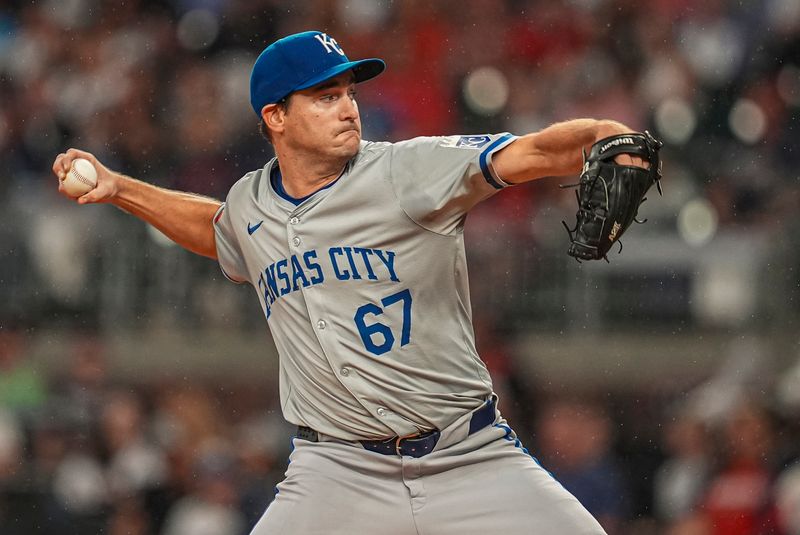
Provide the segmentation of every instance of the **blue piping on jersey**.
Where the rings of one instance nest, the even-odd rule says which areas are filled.
[[[522,446],[521,441],[516,437],[514,432],[509,426],[502,424],[495,424],[494,426],[505,431],[504,439],[508,441],[513,441],[515,447],[519,449],[535,461],[537,465],[548,473],[552,478],[558,482],[558,479],[553,474],[553,473],[546,469],[536,457],[529,453],[529,452],[526,448]]]
[[[484,177],[487,182],[496,189],[501,189],[504,187],[496,181],[488,167],[487,157],[500,145],[504,143],[513,137],[512,134],[506,134],[496,140],[485,149],[480,155],[479,160],[479,164]]]
[[[297,206],[317,193],[334,185],[344,173],[340,174],[334,181],[303,197],[297,198],[290,196],[284,189],[282,181],[282,175],[280,169],[276,163],[272,168],[270,174],[270,182],[277,195],[296,206]]]
[[[509,426],[502,424],[495,424],[494,426],[501,429],[505,431],[506,434],[503,438],[508,441],[514,441],[514,446],[522,450],[525,454],[530,455],[527,449],[523,447],[520,440],[514,436],[514,432]],[[538,465],[538,459],[537,462]]]

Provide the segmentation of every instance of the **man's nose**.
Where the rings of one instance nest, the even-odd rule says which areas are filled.
[[[342,99],[342,104],[340,108],[340,116],[342,120],[354,120],[358,118],[359,113],[357,104],[355,100],[349,96],[345,97],[347,98]]]

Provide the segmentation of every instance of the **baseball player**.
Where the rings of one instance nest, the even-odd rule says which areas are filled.
[[[418,138],[397,143],[363,141],[355,85],[380,74],[386,65],[379,58],[350,61],[337,41],[323,32],[313,31],[288,36],[268,46],[256,60],[251,77],[251,103],[277,155],[262,168],[247,174],[232,187],[225,202],[156,187],[106,169],[93,155],[73,148],[55,158],[53,173],[63,178],[74,158],[85,157],[97,165],[98,187],[77,200],[81,203],[109,202],[150,223],[188,250],[217,260],[227,278],[254,287],[280,355],[280,398],[284,417],[298,428],[285,478],[252,534],[335,534],[458,535],[491,533],[600,534],[604,531],[575,498],[530,456],[499,412],[490,377],[474,346],[463,234],[465,216],[474,205],[511,185],[547,176],[578,174],[582,164],[582,149],[604,137],[631,131],[617,122],[582,119],[557,124],[520,138],[509,133]],[[637,166],[644,162],[622,155]]]

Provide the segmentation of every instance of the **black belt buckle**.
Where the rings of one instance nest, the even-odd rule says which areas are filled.
[[[441,434],[438,430],[418,434],[405,436],[401,437],[397,436],[382,440],[363,440],[359,441],[364,448],[370,451],[386,455],[408,456],[418,458],[430,453],[436,445]]]

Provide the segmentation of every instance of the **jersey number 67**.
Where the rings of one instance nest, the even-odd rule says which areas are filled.
[[[412,297],[409,288],[383,298],[380,302],[383,308],[373,303],[368,303],[358,308],[354,316],[354,320],[365,348],[370,352],[376,355],[381,355],[391,350],[394,345],[396,339],[389,325],[376,321],[367,326],[368,315],[377,317],[383,314],[384,309],[402,302],[403,312],[403,318],[400,339],[400,347],[408,344],[410,340],[411,324],[412,319],[411,314]],[[378,343],[382,336],[383,342]]]

